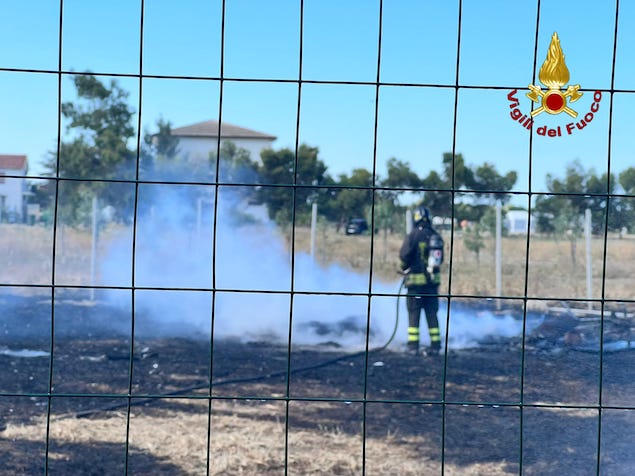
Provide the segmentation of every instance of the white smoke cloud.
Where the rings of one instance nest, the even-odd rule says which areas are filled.
[[[293,269],[290,252],[278,227],[267,219],[261,208],[247,205],[230,190],[222,190],[217,204],[216,255],[214,260],[214,208],[208,187],[148,185],[139,189],[139,215],[134,243],[134,287],[175,288],[155,290],[136,290],[135,297],[137,336],[182,336],[209,339],[214,315],[214,337],[287,342],[291,322],[293,343],[299,345],[329,342],[348,348],[364,349],[369,305],[368,296],[340,295],[336,293],[369,293],[369,275],[351,271],[337,264],[321,267],[306,253],[296,252]],[[476,312],[452,306],[450,318],[450,348],[470,347],[486,336],[511,337],[522,333],[522,321],[510,315],[496,316],[487,312]],[[101,285],[132,286],[132,231],[128,230],[112,241],[100,264]],[[370,308],[370,347],[383,345],[392,333],[395,325],[397,297],[391,296],[372,296]],[[399,324],[392,348],[403,347],[407,333],[407,312],[403,296],[399,301]],[[373,293],[396,294],[400,285],[398,280],[391,283],[373,284]],[[130,298],[120,291],[110,293],[109,303],[130,308]],[[447,308],[442,299],[438,321],[445,341]],[[427,343],[425,317],[422,313],[422,345]],[[217,290],[214,303],[210,290],[214,285]],[[294,282],[293,289],[300,294],[290,295],[292,277]]]

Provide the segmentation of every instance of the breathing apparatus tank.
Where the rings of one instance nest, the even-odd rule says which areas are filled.
[[[429,251],[428,256],[427,266],[427,270],[430,275],[431,276],[440,271],[440,267],[443,261],[443,242],[440,236],[435,233],[430,237],[428,247]]]

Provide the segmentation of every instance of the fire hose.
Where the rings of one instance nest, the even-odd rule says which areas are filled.
[[[166,397],[173,397],[183,395],[198,390],[209,389],[225,385],[251,383],[309,371],[329,366],[339,362],[372,353],[378,353],[387,349],[394,339],[398,330],[399,318],[399,307],[401,294],[405,285],[405,275],[401,282],[398,290],[396,302],[395,323],[391,334],[388,339],[383,345],[369,349],[347,354],[304,367],[293,369],[287,369],[269,373],[254,376],[230,379],[222,379],[210,382],[209,381],[155,396],[135,398],[128,396],[126,400],[109,405],[74,413],[66,416],[72,416],[76,418],[83,418],[91,416],[95,414],[119,409],[125,407],[153,402]]]

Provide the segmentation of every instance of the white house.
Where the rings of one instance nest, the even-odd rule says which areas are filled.
[[[526,234],[528,229],[529,215],[527,210],[508,210],[504,220],[504,225],[510,235]],[[535,221],[532,216],[530,233],[535,232]]]
[[[0,155],[0,221],[8,220],[21,222],[24,220],[26,212],[26,202],[25,197],[28,192],[28,185],[26,180],[18,177],[27,175],[28,164],[26,155]]]
[[[216,152],[218,144],[218,135],[219,131],[218,120],[210,120],[182,127],[171,129],[172,136],[178,137],[179,141],[178,150],[181,155],[186,156],[192,161],[207,160],[211,151]],[[271,148],[272,143],[276,140],[275,136],[230,124],[222,121],[220,131],[221,141],[230,140],[238,147],[246,149],[250,154],[252,160],[260,161],[260,152],[266,148]]]

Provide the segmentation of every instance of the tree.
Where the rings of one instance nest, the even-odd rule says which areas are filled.
[[[536,199],[535,212],[539,231],[553,233],[557,238],[562,237],[569,240],[572,265],[575,269],[577,241],[582,234],[585,210],[590,208],[592,215],[593,233],[604,233],[607,209],[613,209],[609,216],[618,217],[617,202],[611,203],[608,199],[608,194],[613,193],[615,185],[614,177],[609,178],[606,173],[598,176],[593,168],[587,169],[577,160],[566,165],[565,178],[556,178],[551,174],[546,175],[547,189],[555,195],[540,196]]]
[[[443,191],[449,188],[447,180],[441,177],[436,171],[432,170],[422,181],[422,185],[424,192],[422,203],[429,209],[432,215],[436,216],[449,217],[452,213],[452,194],[448,191]]]
[[[483,231],[489,232],[491,236],[495,236],[496,232],[497,222],[497,214],[495,206],[489,206],[480,218],[479,225]],[[505,216],[505,209],[501,208],[501,220],[504,220]],[[501,225],[501,230],[502,234],[506,235],[506,227]]]
[[[301,144],[298,149],[297,162],[295,152],[288,148],[276,150],[266,149],[261,152],[261,159],[262,163],[258,169],[259,179],[262,185],[258,190],[256,198],[259,202],[267,205],[269,216],[280,223],[289,223],[293,212],[290,206],[293,202],[293,185],[301,185],[295,188],[295,199],[296,209],[299,210],[302,204],[308,204],[313,200],[319,200],[319,196],[325,196],[328,190],[326,188],[316,189],[310,187],[332,185],[333,181],[327,173],[327,166],[318,158],[319,148]],[[304,213],[298,213],[298,218],[305,218],[301,215],[308,215],[308,210]]]
[[[412,189],[418,192],[421,188],[424,181],[412,170],[411,165],[407,162],[399,160],[393,157],[387,161],[387,175],[379,181],[379,185],[383,189],[377,192],[377,199],[375,203],[375,209],[378,228],[384,229],[384,233],[398,229],[399,225],[403,223],[404,207],[400,205],[399,197],[403,192],[397,189]]]
[[[145,177],[159,179],[163,178],[168,179],[172,178],[169,173],[166,176],[166,165],[176,162],[178,152],[179,138],[172,135],[171,129],[171,123],[160,118],[156,121],[157,132],[153,133],[147,131],[145,132],[140,155],[141,162],[140,167]]]
[[[387,173],[386,177],[381,182],[382,187],[405,188],[417,189],[421,187],[422,181],[418,175],[411,169],[411,165],[407,162],[402,161],[393,157],[388,160],[386,165]]]
[[[586,181],[587,173],[579,161],[575,161],[567,165],[564,179],[557,178],[551,174],[547,174],[546,181],[548,191],[555,194],[550,196],[539,196],[536,200],[535,212],[539,231],[553,233],[561,237],[565,232],[572,236],[578,235],[581,225],[581,217],[589,204],[583,194],[586,192]]]
[[[135,135],[132,119],[134,112],[126,102],[128,95],[114,80],[107,86],[93,75],[78,75],[73,78],[78,98],[77,102],[66,102],[62,104],[61,113],[68,122],[67,131],[69,139],[61,143],[59,161],[56,152],[51,152],[45,166],[48,175],[55,176],[57,171],[59,178],[82,179],[81,181],[65,181],[61,183],[58,204],[58,210],[62,221],[73,224],[87,222],[90,215],[90,204],[94,195],[100,198],[102,205],[112,205],[117,211],[117,217],[124,220],[131,208],[134,190],[128,184],[101,182],[95,180],[121,179],[128,180],[134,179],[136,174],[136,154],[127,144]]]
[[[619,175],[619,183],[623,189],[626,194],[631,195],[635,194],[635,167],[630,167],[622,171]]]
[[[548,210],[556,218],[569,224],[570,229],[574,230],[581,226],[583,216],[587,207],[592,213],[592,220],[595,233],[600,233],[604,231],[604,223],[608,206],[616,207],[617,203],[608,204],[607,194],[614,194],[616,181],[614,176],[609,179],[606,173],[598,176],[593,168],[586,170],[580,162],[576,160],[566,166],[565,177],[561,179],[548,174],[546,179],[548,191],[558,195],[545,197],[537,201],[537,212]]]
[[[157,157],[168,159],[172,159],[176,156],[178,152],[179,138],[172,135],[172,130],[171,123],[161,118],[159,118],[156,123],[158,129],[157,133],[153,134],[151,139],[154,151]]]
[[[494,165],[487,162],[475,168],[468,166],[462,154],[453,154],[447,151],[442,158],[443,176],[439,175],[436,171],[432,171],[423,179],[422,184],[425,190],[423,202],[431,211],[434,215],[448,217],[452,215],[458,220],[480,221],[486,211],[498,200],[506,203],[510,198],[509,192],[517,182],[517,174],[514,170],[504,174],[499,173]],[[455,198],[453,207],[453,197]]]
[[[635,221],[635,200],[631,197],[610,197],[609,228],[621,231],[624,228],[633,228]],[[619,173],[619,184],[626,195],[635,195],[635,167],[630,167]]]
[[[324,206],[320,205],[321,213],[331,220],[336,222],[337,226],[337,231],[346,223],[349,218],[360,217],[366,217],[366,213],[368,208],[372,202],[372,192],[373,176],[371,172],[362,168],[357,168],[352,171],[350,175],[341,174],[336,183],[339,187],[331,189],[331,199],[325,201]]]
[[[495,201],[499,200],[503,203],[507,203],[512,196],[508,193],[513,187],[517,180],[517,172],[511,171],[504,175],[500,174],[493,164],[486,162],[478,167],[474,170],[473,178],[474,182],[473,186],[476,191],[476,198],[485,198],[488,204],[493,205]]]
[[[462,154],[452,154],[452,152],[444,152],[442,161],[444,170],[444,176],[446,184],[449,189],[459,190],[467,188],[468,189],[473,189],[475,181],[473,171],[466,165]]]
[[[485,246],[483,238],[481,234],[480,224],[476,223],[468,227],[463,233],[463,242],[465,247],[470,251],[475,253],[477,263],[480,263],[480,253],[481,249]]]
[[[253,184],[257,182],[258,178],[258,164],[251,159],[250,153],[247,149],[237,146],[233,141],[227,140],[223,140],[220,146],[220,164],[218,165],[219,177],[219,182],[226,183],[236,183]],[[209,160],[213,176],[216,172],[216,152],[212,151],[209,155]]]

